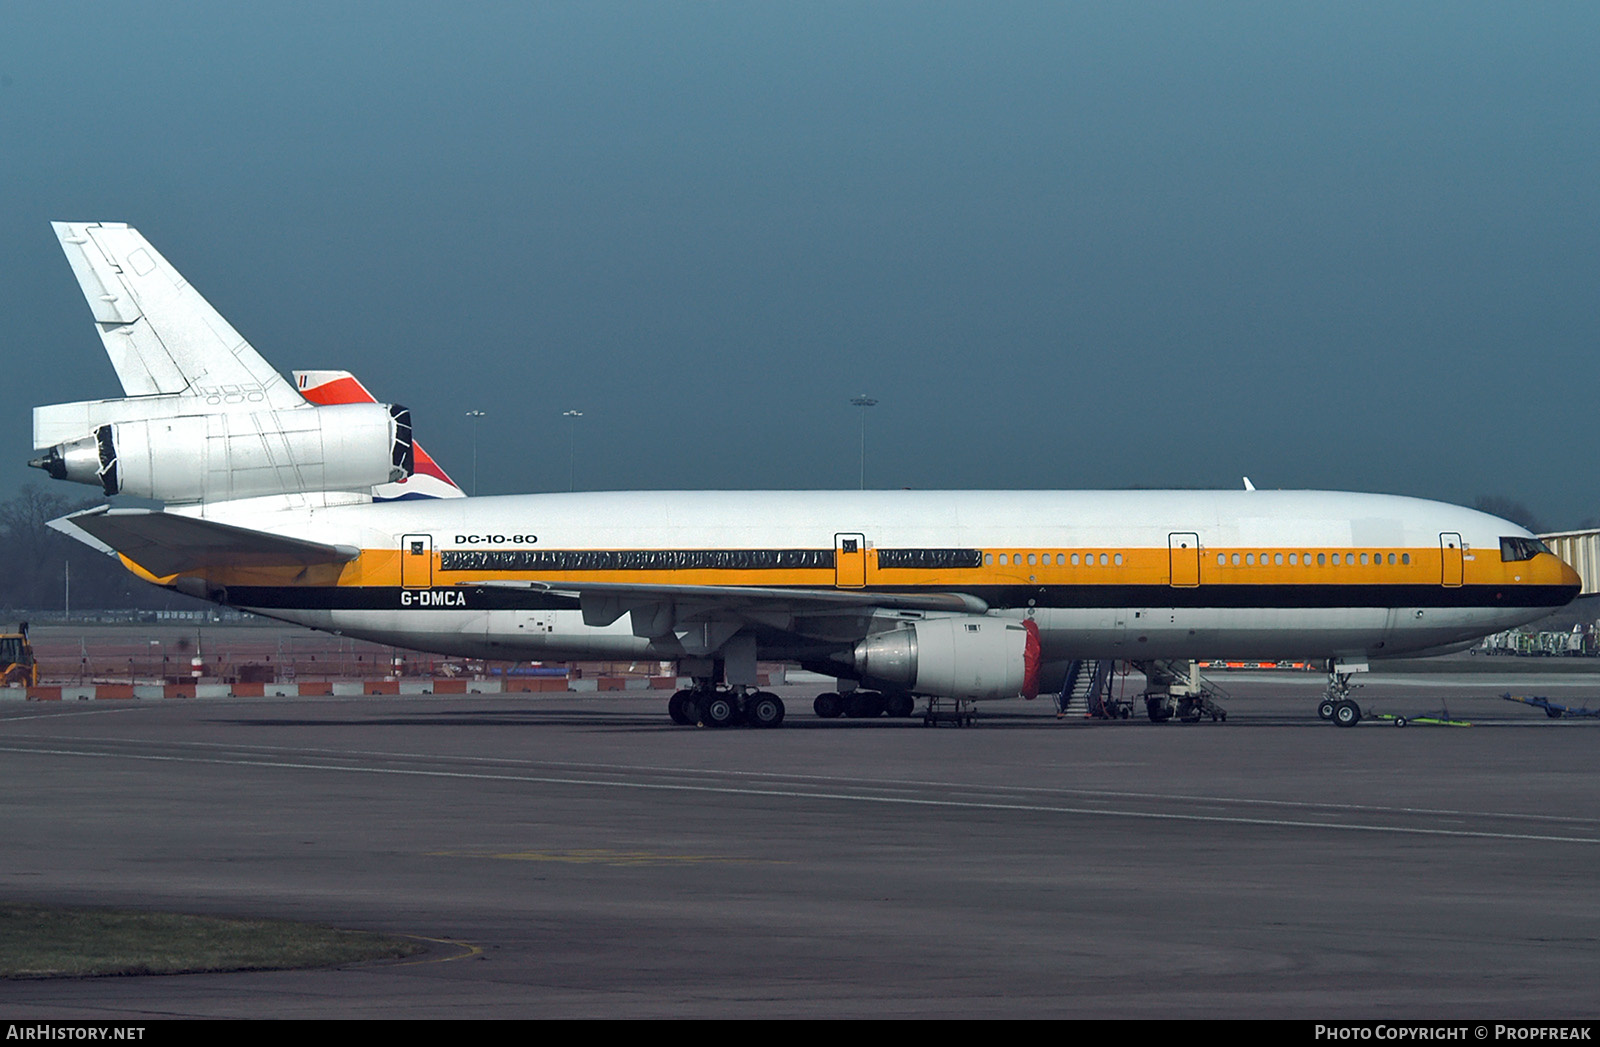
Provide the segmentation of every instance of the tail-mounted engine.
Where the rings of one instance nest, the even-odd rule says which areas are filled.
[[[869,636],[856,644],[854,651],[856,668],[874,684],[902,689],[919,694],[971,699],[998,699],[1021,695],[1031,699],[1037,695],[1040,648],[1037,625],[1031,620],[1020,621],[976,615],[964,615],[918,621],[909,627]]]
[[[137,409],[138,399],[37,408],[35,415],[36,448],[42,433],[59,433],[66,418],[87,420],[89,434],[43,448],[46,453],[28,463],[55,478],[99,486],[109,495],[121,493],[173,503],[192,503],[301,492],[362,491],[411,476],[415,460],[409,411],[401,406],[361,403],[259,411],[236,410],[216,413],[124,418],[100,422],[108,414],[149,414]]]

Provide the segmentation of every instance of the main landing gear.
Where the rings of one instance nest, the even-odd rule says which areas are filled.
[[[1350,673],[1341,673],[1334,669],[1330,669],[1329,680],[1325,694],[1318,705],[1318,718],[1324,720],[1330,720],[1340,727],[1353,727],[1361,721],[1362,716],[1359,704],[1349,696],[1350,688]]]
[[[849,718],[874,718],[884,715],[901,718],[910,716],[914,708],[914,700],[911,695],[903,692],[882,692],[857,690],[848,693],[824,692],[815,699],[813,707],[817,716],[830,719],[842,716]]]
[[[761,728],[778,727],[785,717],[785,705],[776,694],[745,687],[718,688],[710,686],[697,687],[674,692],[668,703],[668,713],[673,722],[680,725],[699,725],[709,727],[728,727],[740,724]]]

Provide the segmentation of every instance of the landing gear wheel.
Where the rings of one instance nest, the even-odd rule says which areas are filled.
[[[680,725],[691,725],[697,722],[697,718],[693,714],[692,700],[694,696],[694,692],[687,690],[680,690],[672,695],[668,703],[668,714],[673,723]]]
[[[1324,699],[1318,704],[1317,714],[1320,719],[1325,721],[1333,719],[1337,703],[1332,699]]]
[[[813,705],[814,712],[818,717],[830,719],[839,717],[843,711],[843,701],[840,695],[834,692],[824,692],[815,699]]]
[[[747,721],[751,727],[764,728],[778,727],[782,722],[785,714],[784,704],[778,696],[769,692],[758,692],[747,700],[745,713]]]
[[[1339,727],[1352,727],[1359,723],[1361,719],[1360,707],[1352,700],[1346,699],[1337,703],[1333,716],[1333,722]]]
[[[885,711],[888,716],[899,718],[911,717],[915,702],[911,695],[901,692],[887,694],[884,699]]]
[[[856,691],[844,697],[844,713],[847,718],[876,718],[884,713],[884,699],[881,693],[869,691]]]
[[[1165,698],[1151,698],[1146,700],[1147,712],[1148,719],[1154,723],[1166,722],[1171,717],[1171,710]]]
[[[705,726],[719,728],[731,726],[739,719],[739,710],[735,701],[729,694],[717,693],[704,698],[701,704],[701,720]]]

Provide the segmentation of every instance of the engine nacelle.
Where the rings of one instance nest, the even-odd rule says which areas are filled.
[[[917,621],[909,627],[870,636],[855,644],[855,665],[869,680],[920,694],[969,699],[994,699],[1037,695],[1040,646],[1037,627],[1031,619],[1022,621],[974,615],[967,615]]]
[[[121,493],[179,504],[301,492],[365,491],[412,475],[414,458],[409,410],[398,406],[362,403],[255,412],[242,411],[119,420],[97,425],[91,435],[54,445],[29,465],[46,470],[52,477],[101,486],[107,495]]]

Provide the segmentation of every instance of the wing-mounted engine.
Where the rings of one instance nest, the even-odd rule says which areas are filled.
[[[965,699],[992,699],[1037,696],[1040,647],[1037,627],[1032,620],[1019,621],[979,615],[963,615],[917,621],[892,631],[870,635],[856,644],[854,651],[856,667],[871,683],[922,694]]]
[[[55,478],[99,486],[108,495],[121,493],[178,504],[306,492],[347,491],[369,492],[374,487],[411,476],[415,464],[409,410],[385,404],[345,404],[256,411],[241,409],[196,414],[194,398],[152,397],[47,406],[34,409],[35,447],[44,453],[29,463]]]

